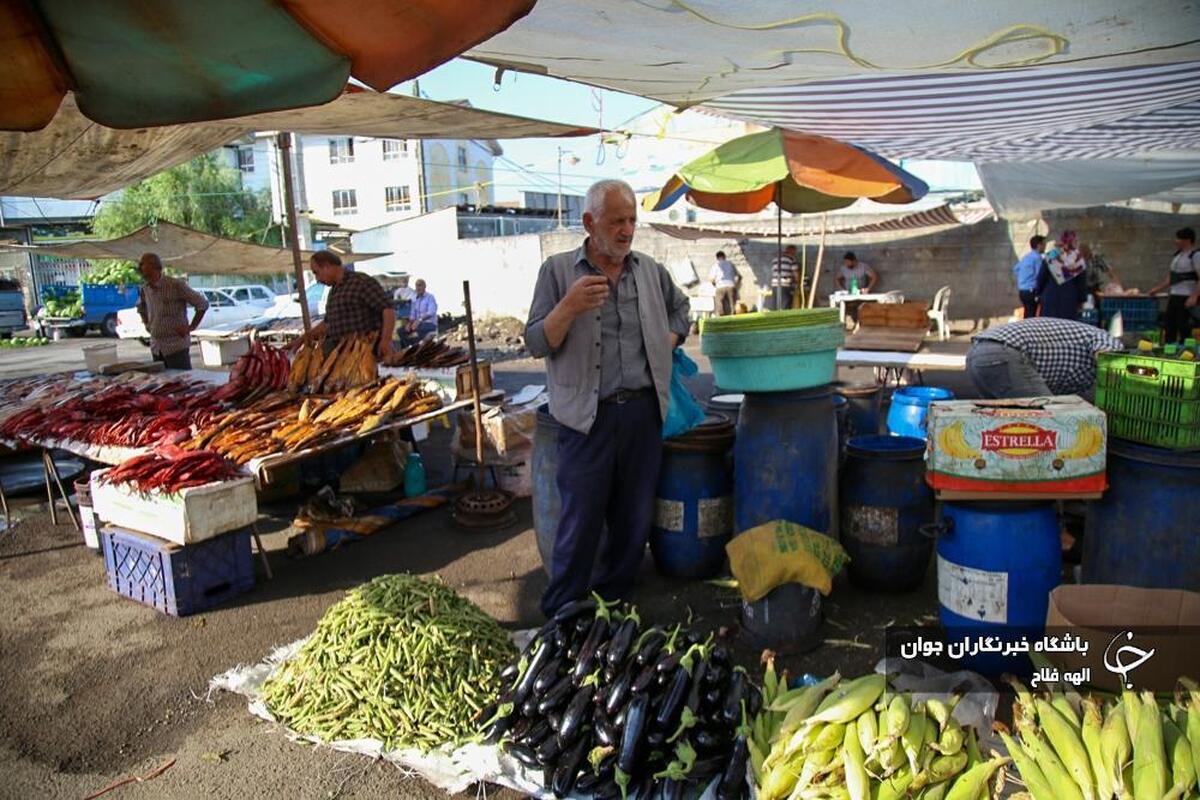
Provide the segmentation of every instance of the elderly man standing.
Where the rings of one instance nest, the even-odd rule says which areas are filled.
[[[138,269],[145,282],[141,289],[136,307],[150,337],[151,352],[155,360],[161,361],[167,369],[191,370],[190,334],[197,329],[209,305],[206,299],[192,288],[182,279],[164,276],[163,263],[156,253],[144,253],[139,260]],[[189,324],[186,312],[187,305],[196,311]]]
[[[546,358],[551,413],[560,424],[557,482],[563,506],[553,551],[550,583],[540,603],[547,617],[563,605],[594,591],[609,599],[626,597],[642,562],[652,519],[655,489],[661,457],[661,429],[667,411],[673,351],[689,333],[689,302],[660,263],[632,249],[637,216],[635,194],[624,181],[606,180],[594,184],[587,193],[583,221],[588,236],[578,249],[552,256],[540,268],[524,337],[531,355]]]
[[[310,259],[310,268],[314,276],[320,283],[330,287],[323,321],[290,345],[293,349],[305,342],[324,338],[324,347],[327,354],[343,338],[356,334],[376,334],[376,354],[381,361],[391,353],[396,316],[390,297],[375,278],[346,269],[336,254],[326,250],[314,252]]]

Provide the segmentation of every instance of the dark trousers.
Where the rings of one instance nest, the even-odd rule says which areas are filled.
[[[1024,319],[1031,319],[1037,316],[1038,304],[1036,294],[1031,290],[1020,290],[1019,297],[1024,310]]]
[[[784,287],[780,288],[772,287],[770,290],[770,294],[764,302],[764,308],[771,310],[787,310],[792,308],[795,295],[795,287]]]
[[[561,515],[553,551],[550,583],[541,601],[542,610],[549,618],[556,609],[593,591],[608,599],[625,598],[631,589],[642,562],[653,516],[655,492],[662,452],[661,419],[656,395],[650,390],[623,403],[600,403],[592,430],[586,435],[564,427],[559,431],[557,484],[561,498]]]
[[[1169,295],[1165,316],[1165,334],[1164,343],[1182,343],[1184,339],[1189,338],[1193,327],[1193,322],[1190,310],[1186,306],[1187,296],[1181,295]]]
[[[159,353],[154,353],[154,360],[162,362],[167,369],[184,370],[192,370],[190,351],[187,347],[174,353],[164,355]]]

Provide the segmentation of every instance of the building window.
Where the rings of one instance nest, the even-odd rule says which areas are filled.
[[[254,151],[252,147],[239,147],[237,150],[237,157],[238,167],[242,173],[254,173]]]
[[[394,160],[408,156],[408,144],[407,140],[390,139],[383,139],[382,144],[383,160]]]
[[[457,162],[459,167],[465,169],[467,166],[467,149],[465,145],[459,145],[457,148]]]
[[[406,211],[411,209],[411,195],[409,186],[393,186],[385,188],[385,207],[387,212],[402,211]]]
[[[332,192],[333,202],[333,215],[351,215],[357,213],[357,203],[356,190],[351,189],[349,190],[336,190]]]
[[[331,164],[346,163],[354,162],[354,152],[353,139],[349,137],[343,138],[329,139],[329,158]]]

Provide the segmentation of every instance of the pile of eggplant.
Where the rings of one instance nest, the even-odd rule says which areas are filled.
[[[517,660],[501,672],[501,693],[494,705],[482,711],[484,742],[499,745],[529,770],[542,770],[544,788],[558,797],[591,795],[596,800],[699,797],[714,781],[717,800],[738,800],[747,795],[748,723],[761,708],[761,694],[742,668],[732,665],[728,649],[681,625],[668,629],[655,626],[643,628],[634,608],[611,606],[593,597],[564,606],[533,638]]]

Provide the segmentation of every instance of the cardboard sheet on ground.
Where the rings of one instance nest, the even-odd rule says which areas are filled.
[[[421,777],[449,794],[459,794],[478,782],[487,782],[503,786],[532,797],[549,799],[554,795],[542,788],[541,772],[530,772],[496,746],[468,744],[456,749],[446,749],[424,753],[417,750],[384,750],[382,741],[371,739],[344,740],[327,743],[284,727],[288,739],[309,742],[336,750],[384,760]],[[305,642],[305,638],[276,649],[259,664],[234,668],[214,677],[209,684],[210,691],[221,690],[247,697],[250,712],[261,719],[278,725],[261,698],[261,686],[284,664],[296,655]],[[514,633],[512,637],[516,647],[523,647],[537,631],[531,629]],[[714,800],[716,780],[698,800]]]

